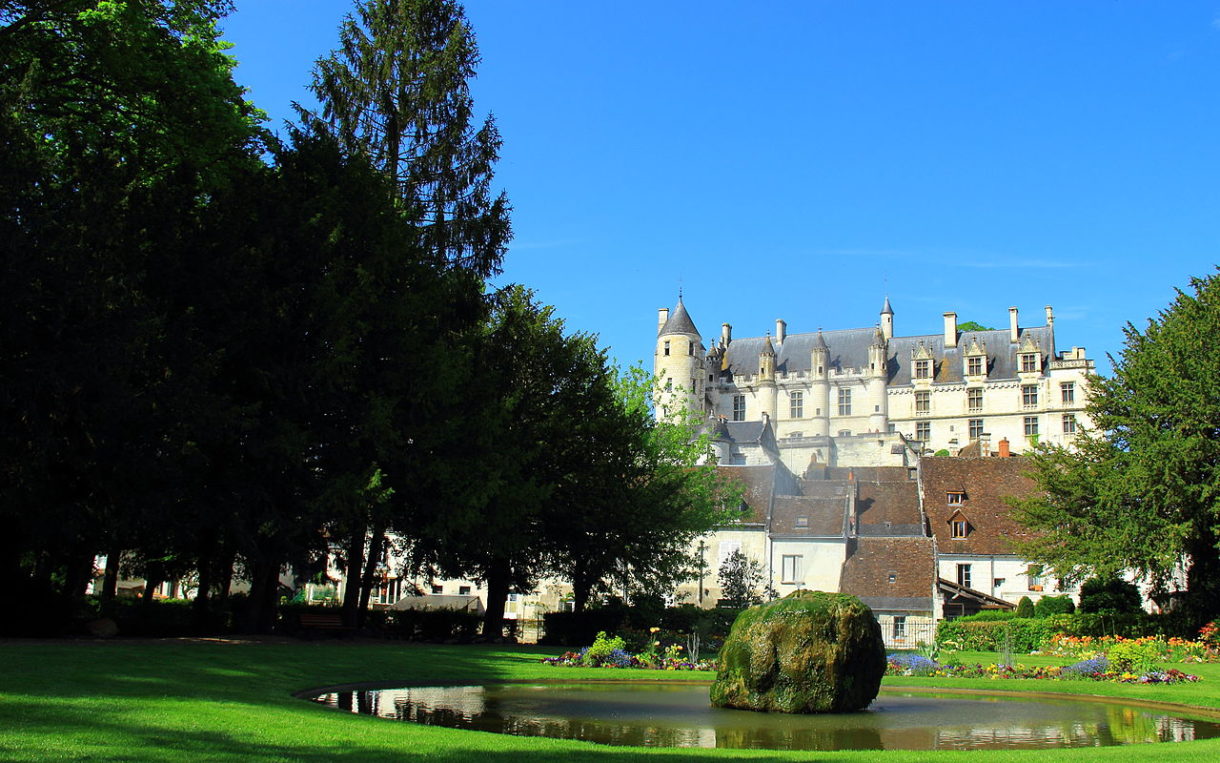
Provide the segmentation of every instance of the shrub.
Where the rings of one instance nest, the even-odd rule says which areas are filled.
[[[576,645],[592,643],[599,632],[616,632],[621,630],[626,620],[626,609],[622,607],[608,607],[578,612],[555,612],[543,614],[544,634],[539,643],[550,645]]]
[[[1141,597],[1138,589],[1134,584],[1114,577],[1109,578],[1092,578],[1082,583],[1080,597],[1080,611],[1086,613],[1132,614],[1141,612]]]
[[[1064,595],[1060,596],[1044,596],[1037,602],[1034,608],[1036,617],[1045,617],[1058,614],[1071,614],[1075,612],[1076,608],[1074,603],[1070,596]]]
[[[475,612],[453,609],[438,609],[434,610],[405,610],[386,612],[384,626],[386,635],[412,641],[423,641],[442,642],[456,639],[462,641],[470,640],[477,634],[482,622],[482,617]]]
[[[1027,596],[1023,596],[1019,601],[1016,610],[1016,617],[1023,618],[1030,618],[1035,616],[1035,607],[1031,599]]]
[[[588,667],[600,667],[604,665],[612,665],[618,667],[629,667],[631,663],[630,655],[626,651],[624,639],[617,636],[610,638],[604,631],[598,633],[591,646],[587,647],[581,651],[581,664]]]

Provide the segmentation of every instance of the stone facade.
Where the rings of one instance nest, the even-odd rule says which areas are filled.
[[[781,448],[790,441],[813,447],[826,463],[858,463],[862,452],[883,454],[870,446],[868,434],[900,433],[922,453],[946,450],[954,454],[974,441],[985,449],[1005,438],[1016,453],[1036,442],[1070,445],[1078,428],[1085,425],[1086,377],[1095,367],[1082,348],[1056,350],[1054,312],[1048,305],[1043,326],[1020,327],[1017,308],[1009,308],[1009,328],[979,331],[958,331],[956,312],[943,313],[944,332],[933,335],[894,336],[894,310],[886,299],[877,327],[789,334],[784,320],[777,321],[774,336],[734,338],[729,323],[708,347],[681,299],[675,308],[659,310],[654,372],[670,396],[658,405],[657,416],[672,416],[682,406],[711,419],[735,423],[772,422],[772,431]],[[852,437],[862,438],[866,447],[846,459]]]

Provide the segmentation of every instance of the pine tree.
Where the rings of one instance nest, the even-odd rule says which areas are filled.
[[[312,88],[322,105],[322,117],[349,148],[361,150],[391,179],[405,214],[416,230],[420,245],[442,265],[465,268],[483,278],[498,271],[511,232],[508,201],[503,193],[492,199],[491,182],[501,143],[499,133],[490,115],[476,129],[469,83],[480,61],[474,36],[461,7],[451,0],[360,0],[341,25],[339,48],[317,62]]]

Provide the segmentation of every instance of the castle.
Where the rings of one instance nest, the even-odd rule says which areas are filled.
[[[1017,307],[1009,308],[1009,328],[959,331],[956,312],[944,312],[944,332],[932,335],[894,336],[894,310],[886,297],[877,327],[789,334],[784,320],[776,320],[774,336],[734,338],[728,322],[708,348],[680,297],[676,308],[659,310],[654,368],[657,378],[676,400],[658,405],[657,417],[673,416],[677,405],[708,418],[716,428],[720,464],[766,464],[758,438],[773,438],[784,463],[799,474],[811,460],[829,466],[898,465],[899,445],[907,444],[919,455],[946,451],[955,455],[972,443],[984,453],[1004,439],[1015,453],[1036,442],[1069,445],[1085,421],[1086,377],[1095,368],[1082,347],[1056,352],[1053,309],[1047,306],[1045,326],[1019,327]],[[878,439],[885,442],[881,460],[861,463]]]
[[[789,334],[784,320],[777,320],[774,335],[735,339],[728,323],[708,348],[680,297],[676,308],[659,310],[654,368],[659,385],[657,419],[693,414],[711,436],[718,472],[743,485],[743,517],[700,541],[697,552],[707,573],[696,584],[679,587],[678,595],[711,607],[719,594],[715,570],[737,550],[761,564],[766,585],[779,596],[803,588],[851,593],[871,606],[891,647],[929,641],[936,620],[992,607],[1012,607],[1020,597],[1076,592],[1044,581],[1040,568],[1017,555],[1008,541],[1031,536],[1010,514],[1005,498],[1036,489],[1016,453],[1038,442],[1070,445],[1085,419],[1086,381],[1094,366],[1082,347],[1056,352],[1053,310],[1047,306],[1045,326],[1020,327],[1017,308],[1009,308],[1009,329],[959,330],[955,312],[945,312],[942,335],[894,336],[894,311],[887,297],[877,327]]]

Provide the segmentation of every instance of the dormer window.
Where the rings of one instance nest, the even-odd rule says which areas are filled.
[[[964,492],[958,491],[947,492],[947,504],[951,506],[959,506],[963,504],[965,495]]]
[[[985,358],[982,356],[967,357],[967,375],[972,376],[980,376],[984,374],[984,364]]]
[[[931,372],[931,360],[916,360],[914,363],[914,378],[919,379],[925,379],[930,378]]]
[[[1020,355],[1020,368],[1022,372],[1035,372],[1039,370],[1038,365],[1038,355],[1035,353],[1024,353]]]
[[[949,526],[951,539],[966,539],[971,529],[970,523],[964,514],[960,511],[955,511],[950,517],[948,522]]]
[[[809,524],[808,521],[808,517],[802,516],[796,518],[795,525],[798,528],[807,528]]]
[[[895,571],[890,571],[888,574],[888,582],[892,584],[896,583],[897,575]]]

